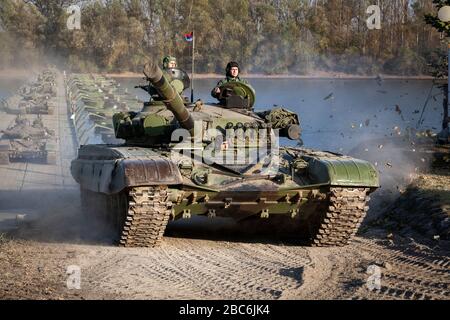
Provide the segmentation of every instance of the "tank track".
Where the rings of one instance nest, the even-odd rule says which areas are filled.
[[[330,190],[329,205],[325,213],[316,226],[312,239],[312,246],[317,247],[328,247],[333,246],[341,247],[347,245],[357,232],[368,210],[367,203],[370,199],[368,196],[370,189],[364,188],[333,188]]]
[[[156,247],[161,241],[170,217],[172,204],[168,200],[168,193],[167,188],[161,187],[140,187],[138,188],[133,188],[128,191],[126,205],[127,211],[121,232],[121,236],[118,244],[123,247]]]

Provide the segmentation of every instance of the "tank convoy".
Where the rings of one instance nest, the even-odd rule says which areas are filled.
[[[0,101],[1,109],[5,112],[9,114],[34,114],[38,115],[42,114],[53,115],[56,107],[54,103],[50,100],[45,97],[39,96],[32,100],[20,100],[14,99],[16,100],[11,99],[5,100]]]
[[[74,74],[69,77],[66,83],[67,89],[67,99],[71,107],[72,118],[79,143],[81,144],[104,143],[118,143],[123,142],[115,137],[114,129],[112,123],[112,118],[115,113],[122,111],[140,110],[142,107],[142,101],[130,95],[126,90],[122,90],[119,84],[114,81],[103,76],[93,75]]]
[[[42,83],[35,83],[31,85],[26,85],[22,87],[19,89],[19,93],[23,98],[25,100],[33,100],[40,96],[55,97],[56,97],[57,92],[56,91],[55,83],[53,82],[44,82]]]
[[[19,90],[19,94],[26,100],[31,100],[36,98],[36,96],[43,96],[56,97],[57,93],[56,86],[56,78],[54,70],[46,69],[37,76],[37,81],[28,85],[22,86]]]
[[[368,162],[337,154],[298,147],[279,146],[279,136],[299,142],[301,132],[299,118],[296,114],[282,107],[277,107],[264,112],[254,112],[256,94],[250,86],[237,82],[224,84],[218,103],[189,102],[181,94],[188,84],[188,77],[181,69],[163,71],[152,61],[143,68],[149,86],[140,86],[152,96],[140,111],[122,111],[113,116],[114,137],[125,142],[117,144],[94,144],[80,146],[77,159],[72,160],[71,171],[74,178],[80,185],[82,207],[89,220],[95,213],[106,219],[115,228],[118,244],[127,247],[154,247],[160,243],[169,220],[188,219],[195,215],[213,217],[229,217],[239,221],[285,217],[290,223],[304,227],[305,233],[297,236],[308,239],[313,246],[345,246],[357,231],[368,210],[369,195],[379,187],[378,171]]]
[[[0,164],[6,165],[13,161],[37,161],[44,162],[48,164],[56,164],[56,145],[54,139],[54,132],[46,127],[44,125],[41,116],[37,116],[31,124],[30,120],[21,115],[18,115],[15,120],[13,125],[9,126],[6,130],[1,131],[2,135],[0,141]]]
[[[47,69],[38,75],[37,81],[21,87],[16,94],[6,100],[0,100],[0,111],[3,111],[9,114],[45,114],[52,115],[55,111],[55,103],[52,98],[56,97],[55,71],[51,69]]]

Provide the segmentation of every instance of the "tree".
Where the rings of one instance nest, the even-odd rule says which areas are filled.
[[[430,49],[439,45],[439,33],[423,21],[423,15],[433,8],[433,0],[376,0],[382,10],[382,30],[369,30],[366,24],[367,8],[374,1],[366,0],[129,0],[102,0],[82,1],[82,30],[68,30],[66,26],[67,18],[66,7],[75,2],[70,0],[1,0],[0,6],[5,32],[0,38],[7,47],[0,48],[3,55],[0,63],[4,65],[24,60],[29,62],[56,57],[75,71],[140,71],[148,58],[160,59],[167,54],[177,56],[181,65],[189,70],[191,61],[191,45],[182,38],[185,33],[195,31],[197,71],[222,73],[227,62],[234,59],[240,62],[244,71],[258,73],[284,73],[305,74],[319,70],[345,72],[369,75],[385,72],[403,74],[416,74],[423,72]]]
[[[447,83],[440,86],[440,87],[443,92],[444,96],[443,107],[444,111],[443,126],[443,130],[448,129],[450,120],[449,115],[449,109],[448,105],[449,99],[449,81],[448,66],[449,60],[444,57],[449,55],[448,51],[441,50],[440,52],[435,53],[439,56],[432,62],[432,72],[434,76],[440,78],[447,77]],[[425,19],[426,23],[431,25],[439,31],[445,33],[448,39],[450,36],[450,22],[445,22],[440,20],[436,15],[430,14],[426,14]],[[433,2],[438,9],[450,5],[450,0],[433,0]],[[450,52],[450,45],[448,44],[447,43],[448,49]]]

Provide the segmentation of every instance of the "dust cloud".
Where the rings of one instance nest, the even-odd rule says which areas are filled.
[[[57,189],[35,190],[24,190],[20,192],[10,191],[2,191],[0,195],[0,216],[9,217],[9,222],[6,220],[0,221],[0,233],[3,226],[11,225],[11,220],[15,220],[16,228],[10,229],[8,233],[16,239],[61,243],[79,243],[87,244],[91,243],[104,244],[110,244],[114,232],[100,218],[84,214],[80,204],[80,194],[78,190],[74,188],[66,190]],[[93,212],[100,207],[100,204],[94,208]]]

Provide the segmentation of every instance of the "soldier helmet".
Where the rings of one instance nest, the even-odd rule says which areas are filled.
[[[177,59],[175,57],[171,56],[166,56],[165,58],[164,56],[163,63],[163,67],[164,69],[168,69],[169,67],[169,63],[172,62],[177,63]]]
[[[240,72],[240,68],[238,63],[233,61],[232,61],[228,63],[226,69],[226,75],[231,77],[231,70],[233,67],[237,67],[239,70]]]

